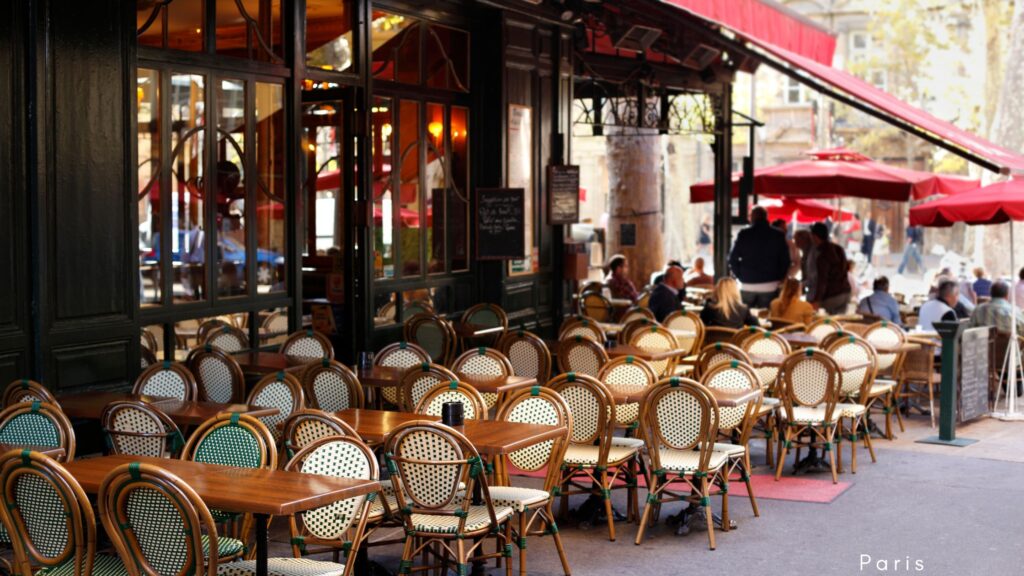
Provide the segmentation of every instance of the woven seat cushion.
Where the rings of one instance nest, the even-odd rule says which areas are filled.
[[[821,406],[810,407],[802,406],[797,406],[793,408],[793,418],[790,422],[801,424],[816,424],[825,422],[825,408]],[[840,416],[840,411],[837,409],[833,411],[831,422],[837,421]]]
[[[741,457],[746,453],[745,446],[727,443],[715,443],[712,448],[714,452],[720,452],[725,454],[730,457]]]
[[[569,446],[565,454],[564,463],[571,466],[578,467],[590,467],[598,465],[599,447],[590,445],[574,445]],[[615,465],[635,456],[639,448],[638,446],[629,446],[617,445],[613,442],[609,449],[608,458],[608,465]]]
[[[840,417],[849,418],[854,418],[863,415],[867,409],[863,405],[854,403],[837,403],[835,409],[836,411],[840,413]]]
[[[614,446],[642,449],[645,444],[643,439],[630,437],[613,436],[611,440],[611,445]]]
[[[779,406],[781,402],[778,398],[768,397],[766,396],[762,398],[762,406]]]
[[[523,512],[528,508],[545,504],[549,498],[549,493],[543,490],[522,487],[504,486],[490,486],[489,491],[494,507],[508,507],[519,513]]]
[[[93,569],[92,574],[96,576],[128,576],[128,572],[125,568],[120,558],[117,556],[102,554],[96,554],[94,560]],[[75,564],[73,558],[57,566],[42,569],[36,572],[36,576],[74,576],[75,572]]]
[[[373,519],[383,515],[385,511],[382,500],[379,496],[371,502],[369,509],[369,514],[368,518]],[[392,487],[389,494],[385,493],[383,500],[386,500],[388,507],[393,513],[398,511],[401,507],[398,503]]]
[[[218,553],[217,557],[220,559],[229,558],[239,555],[244,551],[244,545],[242,541],[237,539],[227,537],[219,536],[217,543]],[[204,557],[209,557],[209,537],[205,534],[201,536]]]
[[[676,450],[664,448],[660,450],[660,461],[663,469],[667,472],[675,474],[688,474],[696,471],[699,463],[700,452],[695,450]],[[708,471],[715,471],[721,468],[728,460],[728,455],[724,452],[712,451],[709,460]]]
[[[455,516],[438,516],[414,513],[411,517],[415,530],[422,532],[455,534],[459,523],[459,518]],[[486,506],[470,506],[463,531],[467,533],[491,529],[490,517]],[[510,506],[499,506],[495,504],[494,509],[496,520],[501,523],[508,519],[514,512]]]
[[[884,380],[876,379],[873,383],[869,393],[872,396],[884,394],[894,389],[896,385],[896,382],[889,380]]]
[[[289,558],[268,558],[268,576],[342,576],[345,568],[343,564],[305,559]],[[254,576],[256,572],[256,564],[254,560],[218,564],[217,574],[223,576]]]

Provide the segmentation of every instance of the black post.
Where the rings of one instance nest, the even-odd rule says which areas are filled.
[[[940,394],[939,434],[917,441],[923,443],[938,444],[956,446],[965,446],[977,442],[977,440],[965,439],[956,439],[955,428],[957,408],[957,384],[956,380],[958,372],[960,337],[966,327],[966,321],[933,322],[934,329],[940,334],[942,341],[942,364]]]
[[[731,227],[732,223],[731,204],[731,195],[732,185],[731,181],[732,147],[731,119],[732,111],[731,103],[732,93],[731,82],[722,82],[720,96],[712,97],[716,104],[714,151],[715,156],[714,169],[715,184],[714,189],[714,235],[713,239],[715,278],[722,278],[728,275],[728,255],[731,244]]]

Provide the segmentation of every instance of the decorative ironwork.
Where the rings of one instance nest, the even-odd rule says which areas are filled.
[[[662,88],[651,87],[638,82],[617,84],[612,92],[603,82],[588,80],[581,83],[577,92],[587,95],[576,99],[574,106],[575,110],[574,125],[655,129],[667,134],[714,134],[715,122],[715,108],[708,94],[687,92],[669,94]]]

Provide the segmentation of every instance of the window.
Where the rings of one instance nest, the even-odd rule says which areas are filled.
[[[307,2],[306,11],[306,62],[308,67],[334,71],[348,71],[353,67],[354,57],[353,20],[354,4],[351,0],[326,0],[317,2]]]
[[[871,84],[878,88],[882,90],[886,90],[886,74],[884,70],[876,70],[878,69],[870,71],[869,76],[869,80]]]
[[[806,102],[806,91],[803,85],[797,80],[788,76],[785,79],[785,100],[787,104],[801,104]]]
[[[380,11],[374,11],[371,32],[374,46],[372,72],[375,79],[414,85],[424,84],[429,87],[464,92],[468,92],[469,80],[469,34],[460,30],[421,21],[412,17]]]
[[[175,0],[171,2],[141,1],[137,3],[137,27],[138,45],[143,46],[193,52],[202,51],[204,47],[205,13],[205,0]]]
[[[850,34],[850,46],[851,52],[866,51],[870,48],[870,35],[865,31],[857,31]]]

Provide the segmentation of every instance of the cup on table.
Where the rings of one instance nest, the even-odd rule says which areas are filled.
[[[450,401],[442,404],[442,423],[448,426],[462,426],[464,423],[464,406],[462,402]]]
[[[359,353],[359,367],[366,369],[373,367],[374,357],[374,353],[371,351],[363,351]]]

